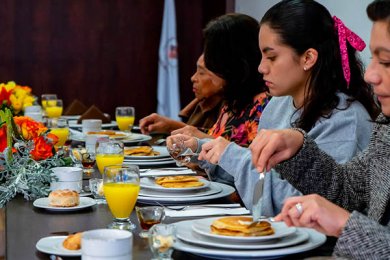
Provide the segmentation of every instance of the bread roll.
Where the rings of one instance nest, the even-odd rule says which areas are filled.
[[[49,195],[49,205],[55,207],[71,207],[78,206],[79,204],[79,194],[75,191],[66,189],[64,190],[60,190],[52,191]]]
[[[82,232],[79,232],[68,236],[63,242],[63,247],[69,250],[77,250],[81,249],[81,242]]]
[[[259,222],[256,226],[250,227],[249,226],[252,222],[252,217],[234,216],[230,217],[225,217],[214,220],[210,227],[212,233],[220,235],[231,236],[265,236],[274,234],[274,231],[270,223],[266,221]]]

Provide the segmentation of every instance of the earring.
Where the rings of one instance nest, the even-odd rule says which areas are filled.
[[[307,67],[303,67],[303,70],[306,71],[307,71]]]

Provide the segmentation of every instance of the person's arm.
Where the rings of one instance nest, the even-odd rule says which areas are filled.
[[[338,240],[334,250],[334,255],[345,257],[349,259],[388,259],[390,255],[390,227],[381,225],[377,221],[370,219],[366,216],[356,211],[353,211],[344,228]]]
[[[168,134],[172,132],[172,131],[186,126],[186,124],[182,122],[171,119],[167,117],[165,117],[155,113],[152,114],[143,118],[139,121],[139,125],[142,133],[145,134],[149,134],[153,132],[166,133]]]

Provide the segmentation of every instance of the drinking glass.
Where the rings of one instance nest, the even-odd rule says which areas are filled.
[[[98,139],[96,143],[96,162],[99,170],[101,174],[103,174],[105,166],[112,165],[122,164],[124,160],[124,146],[122,142],[121,141],[105,139],[106,138],[102,139]]]
[[[96,178],[93,178],[89,179],[89,187],[92,194],[97,204],[107,204],[104,194],[103,187],[103,179]]]
[[[69,129],[68,124],[66,119],[60,118],[49,118],[47,122],[47,126],[50,130],[50,132],[58,137],[58,141],[55,145],[56,148],[62,148],[65,144],[67,141],[69,137]]]
[[[173,245],[176,240],[176,229],[174,225],[170,224],[155,224],[149,231],[149,245],[152,252],[153,256],[152,260],[168,260],[172,259],[171,255],[173,251]]]
[[[54,100],[49,100],[46,105],[46,109],[45,109],[47,117],[52,118],[58,118],[62,115],[63,107],[63,102],[61,99],[58,99]]]
[[[133,230],[136,226],[131,222],[129,217],[135,205],[140,188],[139,168],[135,165],[110,165],[104,168],[103,183],[103,191],[110,210],[114,217],[113,223],[109,224],[108,228],[128,230]]]
[[[164,209],[163,207],[159,206],[155,206],[137,207],[136,205],[136,211],[139,222],[142,229],[142,230],[139,234],[140,237],[147,238],[149,235],[148,231],[153,225],[161,223],[165,216]]]
[[[57,95],[55,94],[42,94],[41,97],[41,103],[44,110],[46,110],[47,104],[50,102],[54,102],[52,101],[57,100]]]
[[[135,116],[135,111],[134,107],[116,107],[116,120],[118,127],[121,131],[127,131],[131,132],[132,129],[134,124]]]
[[[191,160],[191,157],[196,154],[194,154],[191,149],[187,147],[184,143],[184,139],[182,138],[176,138],[172,144],[171,146],[167,146],[167,149],[171,157],[175,160],[177,165],[179,166],[183,166],[188,164]]]

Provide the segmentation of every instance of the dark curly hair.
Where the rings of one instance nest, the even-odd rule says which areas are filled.
[[[376,0],[371,3],[368,6],[366,10],[367,14],[371,21],[375,22],[376,21],[385,21],[390,22],[390,0]]]
[[[252,104],[254,96],[266,90],[262,76],[258,73],[257,68],[261,60],[261,55],[258,44],[259,23],[253,18],[243,14],[234,13],[223,15],[209,22],[203,32],[205,40],[204,47],[204,54],[205,64],[208,69],[226,81],[224,88],[224,97],[229,109],[236,114],[242,111],[248,104]]]
[[[301,116],[293,125],[303,129],[308,132],[321,117],[329,118],[340,102],[336,92],[341,91],[349,96],[348,102],[359,101],[366,109],[373,120],[378,114],[379,110],[375,103],[372,89],[364,80],[364,75],[362,63],[356,54],[356,50],[347,42],[347,46],[351,76],[349,88],[343,74],[338,35],[334,27],[334,22],[328,10],[322,5],[315,1],[309,0],[284,0],[271,7],[261,19],[260,26],[266,24],[271,28],[278,33],[282,43],[292,48],[297,55],[301,55],[310,48],[314,48],[318,53],[318,58],[316,63],[312,68],[312,73],[306,86],[302,112]]]

